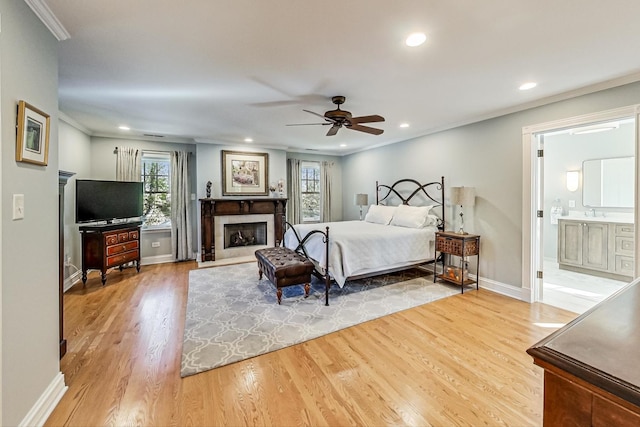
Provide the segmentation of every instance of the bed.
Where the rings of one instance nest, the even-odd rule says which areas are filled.
[[[412,179],[402,179],[389,186],[376,182],[376,204],[370,206],[364,221],[347,221],[323,223],[288,225],[284,238],[284,246],[303,252],[316,266],[317,273],[327,279],[327,288],[330,277],[342,288],[347,280],[377,275],[408,268],[434,261],[435,232],[444,228],[445,215],[444,204],[444,176],[438,181],[422,184]]]

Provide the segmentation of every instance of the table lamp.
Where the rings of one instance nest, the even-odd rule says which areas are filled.
[[[354,203],[355,205],[360,207],[360,220],[362,220],[362,207],[368,205],[368,194],[359,193],[354,195]]]
[[[469,234],[464,231],[464,223],[463,206],[474,206],[475,202],[475,188],[471,187],[452,187],[450,190],[450,196],[451,204],[456,205],[460,205],[460,227],[458,233],[461,234]]]

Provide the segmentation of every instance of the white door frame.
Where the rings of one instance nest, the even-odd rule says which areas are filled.
[[[522,278],[523,296],[530,302],[540,301],[542,280],[537,278],[537,271],[542,271],[541,241],[542,229],[542,218],[537,218],[537,211],[545,208],[541,205],[542,179],[543,168],[541,161],[537,154],[538,148],[537,134],[569,128],[583,126],[591,123],[609,121],[633,117],[636,121],[635,144],[635,180],[634,219],[635,224],[640,224],[640,210],[638,206],[640,187],[640,152],[639,148],[640,124],[640,104],[538,124],[523,127],[522,131],[523,141],[523,185],[522,218],[523,229],[522,234]],[[635,226],[635,259],[640,253],[640,227]],[[640,262],[634,262],[634,278],[639,276]]]

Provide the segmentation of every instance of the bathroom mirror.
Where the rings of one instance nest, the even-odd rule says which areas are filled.
[[[584,160],[582,169],[583,189],[583,206],[590,207],[634,208],[634,180],[635,162],[634,157],[621,157],[616,158]]]

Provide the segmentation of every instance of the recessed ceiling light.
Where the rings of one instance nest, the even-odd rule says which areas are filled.
[[[398,126],[401,128],[408,128],[410,126],[409,123],[402,123]]]
[[[529,90],[537,86],[537,83],[533,82],[529,82],[522,84],[519,88],[519,90],[525,91],[523,90]]]
[[[339,145],[341,146],[339,147],[343,148],[347,147],[347,144],[343,144],[345,143]]]
[[[426,36],[425,34],[420,32],[416,32],[411,34],[406,38],[405,43],[407,46],[412,47],[420,46],[422,44],[426,41]]]
[[[244,142],[250,143],[253,142],[253,139],[248,137],[244,139]]]
[[[124,130],[126,131],[130,130],[130,127],[122,125],[120,126],[119,127],[120,130]]]

